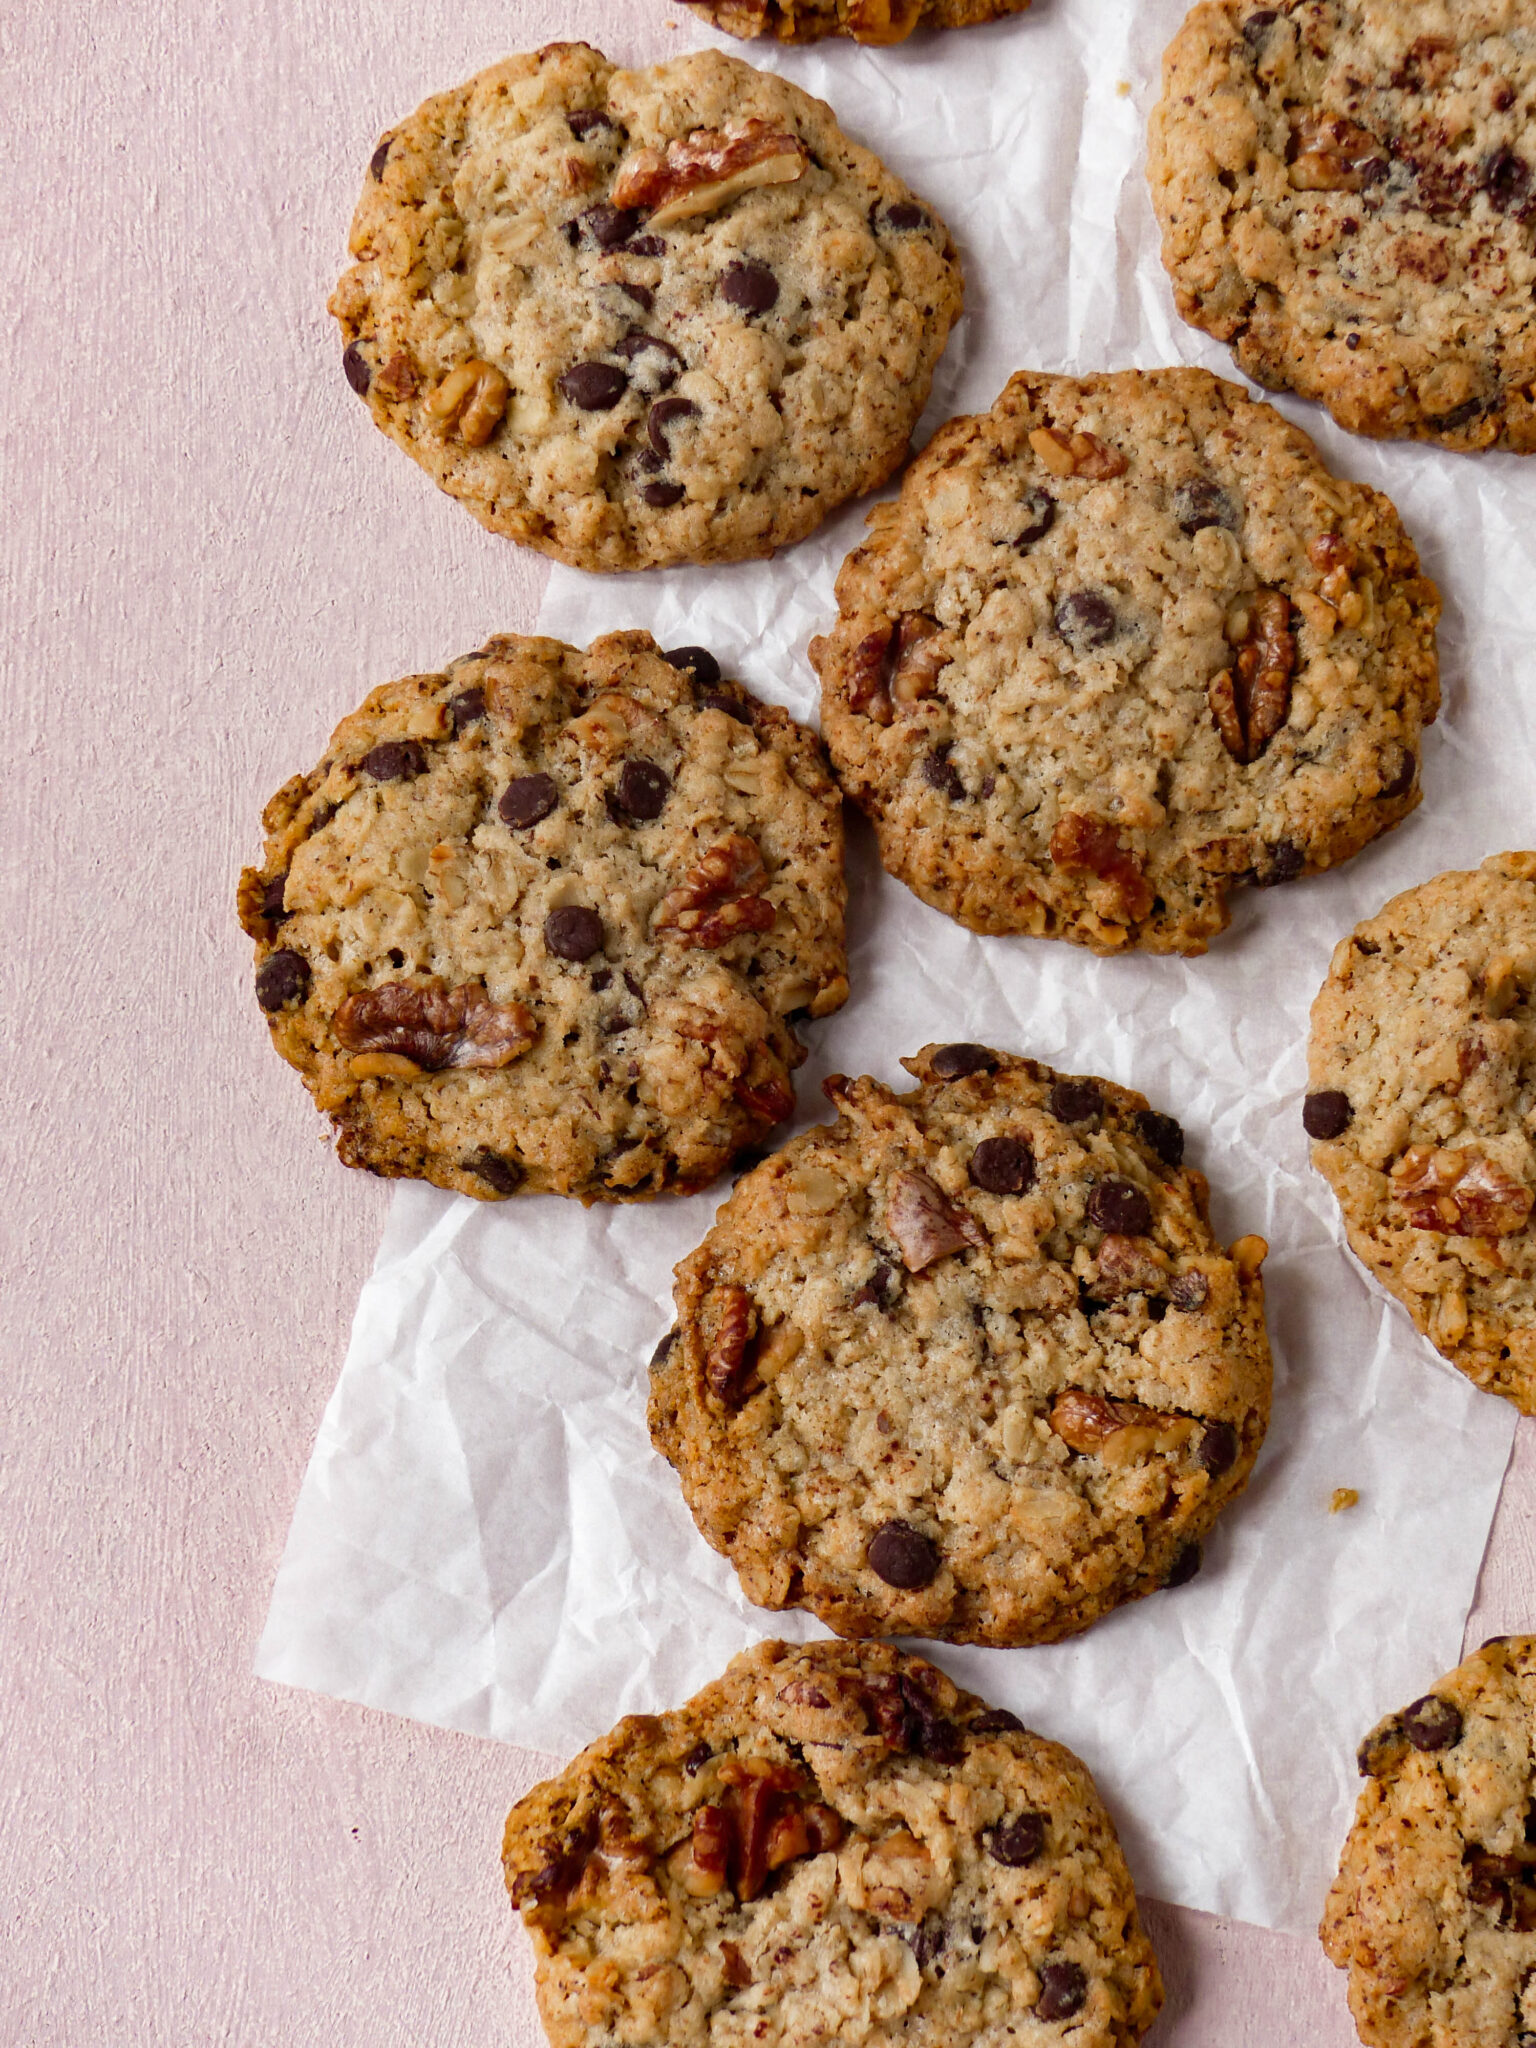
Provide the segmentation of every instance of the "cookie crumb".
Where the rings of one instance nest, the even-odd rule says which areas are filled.
[[[1129,80],[1122,79],[1117,82],[1115,89],[1117,96],[1124,98],[1130,96],[1132,88]]]
[[[1358,1490],[1351,1487],[1337,1487],[1332,1493],[1329,1509],[1330,1514],[1336,1514],[1356,1506],[1360,1497]]]

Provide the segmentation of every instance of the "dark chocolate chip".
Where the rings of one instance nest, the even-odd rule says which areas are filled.
[[[925,1925],[914,1931],[909,1937],[913,1955],[919,1969],[925,1969],[935,1961],[945,1946],[946,1936],[944,1926],[940,1923],[932,1926]]]
[[[1132,1182],[1116,1177],[1108,1177],[1097,1182],[1088,1196],[1087,1215],[1089,1222],[1108,1233],[1132,1236],[1146,1235],[1150,1230],[1152,1221],[1151,1208],[1146,1194]]]
[[[425,772],[427,765],[427,756],[420,742],[412,740],[382,742],[367,753],[358,764],[361,771],[377,782],[411,779]]]
[[[967,793],[961,776],[949,759],[950,742],[944,742],[924,755],[921,762],[921,772],[925,783],[952,801],[962,801]]]
[[[281,922],[287,915],[284,904],[284,894],[287,878],[287,871],[266,882],[263,890],[260,907],[261,915],[270,922]]]
[[[487,1148],[483,1148],[464,1160],[464,1168],[484,1181],[500,1196],[509,1197],[516,1193],[525,1177],[524,1168],[516,1161]]]
[[[878,1262],[869,1278],[853,1297],[853,1306],[870,1304],[880,1308],[884,1312],[888,1310],[898,1291],[895,1272],[890,1264]]]
[[[1471,423],[1484,410],[1484,402],[1477,398],[1470,398],[1446,413],[1432,416],[1433,424],[1442,431],[1454,431]]]
[[[1382,800],[1396,800],[1409,793],[1413,786],[1418,766],[1417,759],[1411,750],[1405,748],[1400,766],[1389,782],[1384,785],[1379,793]]]
[[[707,1742],[700,1741],[688,1752],[683,1765],[686,1774],[691,1777],[695,1776],[710,1759],[713,1753]]]
[[[614,125],[609,116],[597,109],[577,109],[567,115],[567,123],[572,133],[580,140],[590,134],[605,129],[611,129]]]
[[[702,691],[697,699],[701,707],[719,710],[739,722],[749,726],[753,723],[750,706],[723,690]]]
[[[1195,1448],[1195,1462],[1215,1479],[1221,1477],[1233,1467],[1238,1456],[1239,1442],[1236,1430],[1228,1421],[1218,1419],[1207,1423]]]
[[[1177,1120],[1165,1114],[1150,1110],[1135,1112],[1133,1120],[1137,1133],[1165,1165],[1176,1170],[1182,1165],[1185,1147],[1185,1134]]]
[[[972,1153],[969,1165],[969,1177],[974,1184],[988,1192],[1000,1195],[1020,1195],[1031,1186],[1035,1177],[1035,1161],[1028,1141],[1013,1136],[1003,1135],[982,1140]]]
[[[1243,23],[1241,32],[1244,40],[1252,50],[1257,51],[1262,45],[1278,17],[1278,9],[1261,9],[1249,15]]]
[[[598,913],[584,906],[572,905],[553,910],[544,922],[544,939],[548,951],[559,958],[575,962],[585,961],[602,947],[604,940],[603,923]]]
[[[1104,1098],[1098,1085],[1091,1080],[1065,1079],[1054,1083],[1049,1091],[1048,1106],[1051,1114],[1066,1124],[1084,1122],[1103,1114]]]
[[[355,344],[350,344],[343,353],[342,365],[348,384],[357,395],[366,396],[370,388],[372,372],[367,360]]]
[[[255,984],[258,1003],[265,1012],[276,1012],[295,999],[301,1000],[307,995],[311,980],[311,971],[307,960],[299,953],[286,949],[271,954],[256,971]]]
[[[619,281],[616,287],[644,311],[650,312],[654,305],[654,293],[649,287],[625,281]]]
[[[967,1723],[967,1732],[977,1736],[1015,1732],[1024,1733],[1024,1724],[1016,1714],[1004,1709],[989,1709]]]
[[[383,174],[392,143],[392,137],[386,137],[377,146],[371,157],[369,167],[370,172],[376,182],[381,182]]]
[[[1434,1752],[1453,1746],[1459,1741],[1463,1730],[1462,1716],[1453,1703],[1430,1693],[1413,1702],[1399,1717],[1403,1729],[1414,1748],[1422,1752]]]
[[[1239,523],[1236,509],[1227,493],[1209,479],[1197,478],[1176,488],[1173,494],[1173,509],[1178,525],[1185,534],[1192,535],[1206,527],[1220,527],[1235,531]]]
[[[632,820],[649,821],[658,817],[665,805],[671,786],[669,778],[656,764],[642,758],[626,760],[620,772],[616,792],[619,804]]]
[[[699,407],[692,401],[682,397],[673,396],[660,398],[650,407],[646,424],[647,437],[653,451],[664,460],[669,459],[671,451],[666,436],[666,429],[672,423],[683,418],[698,415]]]
[[[1187,1313],[1195,1312],[1205,1304],[1209,1294],[1209,1282],[1207,1276],[1196,1269],[1176,1276],[1169,1283],[1168,1293],[1173,1306]]]
[[[641,224],[642,216],[637,210],[619,209],[603,202],[580,215],[581,223],[599,248],[612,249],[627,241]]]
[[[466,727],[484,718],[486,711],[484,689],[474,688],[461,693],[450,699],[446,707],[456,736],[462,733]]]
[[[986,1047],[974,1043],[960,1042],[939,1047],[931,1058],[931,1071],[936,1078],[948,1081],[961,1079],[979,1072],[994,1072],[998,1064],[998,1055]]]
[[[605,991],[611,984],[613,978],[611,969],[605,967],[594,972],[590,978],[590,985],[594,992],[600,993]]]
[[[1188,1583],[1199,1573],[1203,1562],[1203,1554],[1201,1546],[1196,1540],[1186,1544],[1180,1549],[1164,1582],[1165,1588],[1172,1589]]]
[[[1016,549],[1026,548],[1045,535],[1053,523],[1056,512],[1056,502],[1050,493],[1041,488],[1032,488],[1024,496],[1021,508],[1025,515],[1026,523],[1014,542]]]
[[[1067,596],[1056,607],[1054,617],[1057,631],[1075,653],[1083,654],[1106,644],[1113,638],[1118,628],[1118,621],[1113,607],[1102,595],[1094,591],[1080,591]]]
[[[1302,1117],[1305,1132],[1311,1138],[1324,1141],[1338,1138],[1352,1121],[1352,1106],[1344,1091],[1330,1089],[1308,1094],[1304,1099]]]
[[[568,402],[580,409],[588,411],[606,411],[618,404],[628,387],[628,378],[624,371],[613,365],[595,361],[584,361],[574,365],[557,379],[557,387]]]
[[[675,347],[658,337],[636,330],[622,338],[611,351],[633,365],[639,365],[656,391],[666,390],[675,382],[686,366],[684,359]],[[641,359],[654,355],[658,360],[645,362]]]
[[[623,245],[625,252],[639,257],[658,258],[666,254],[667,244],[662,236],[651,234],[633,237]]]
[[[1304,869],[1305,857],[1301,849],[1288,839],[1281,839],[1270,848],[1270,861],[1268,867],[1255,875],[1258,886],[1266,887],[1284,883],[1296,878]]]
[[[672,481],[657,481],[644,485],[640,494],[647,507],[660,510],[672,508],[686,498],[686,488],[683,484]]]
[[[661,657],[674,667],[688,672],[697,686],[707,689],[721,681],[721,671],[718,661],[707,649],[695,646],[683,646],[665,652]]]
[[[1531,182],[1531,167],[1515,152],[1506,146],[1498,147],[1486,158],[1482,168],[1481,182],[1494,206],[1502,212],[1513,210],[1526,198]]]
[[[1041,1971],[1041,1993],[1034,2009],[1036,2017],[1049,2023],[1071,2017],[1081,2010],[1087,1999],[1087,1980],[1083,1969],[1074,1961],[1047,1963]]]
[[[766,264],[753,259],[731,263],[722,274],[719,290],[726,301],[750,315],[761,314],[771,309],[778,300],[780,287],[773,270]]]
[[[1046,1830],[1046,1815],[1033,1811],[1026,1811],[988,1831],[982,1837],[987,1852],[994,1861],[1008,1868],[1022,1868],[1033,1862],[1039,1855],[1044,1845]]]
[[[890,231],[901,233],[914,232],[929,226],[929,218],[922,208],[909,202],[899,202],[886,207],[884,216],[885,222]]]
[[[502,795],[498,807],[499,816],[511,829],[527,829],[551,814],[559,802],[559,792],[554,779],[545,772],[514,778]]]
[[[871,1538],[867,1550],[867,1558],[871,1569],[887,1584],[900,1590],[916,1590],[927,1586],[938,1573],[940,1562],[938,1551],[931,1540],[905,1522],[894,1519],[882,1525]]]
[[[1402,1761],[1404,1753],[1404,1738],[1401,1723],[1393,1717],[1371,1732],[1361,1744],[1357,1752],[1357,1769],[1362,1777],[1385,1778]]]
[[[650,1360],[650,1369],[653,1371],[665,1361],[675,1344],[679,1334],[678,1328],[675,1326],[662,1336],[655,1347]]]

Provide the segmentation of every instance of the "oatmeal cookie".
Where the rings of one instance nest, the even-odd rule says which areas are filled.
[[[620,71],[586,44],[558,44],[501,64],[424,105],[378,144],[352,226],[350,268],[329,302],[344,334],[343,371],[379,426],[487,527],[585,570],[617,570],[763,556],[808,534],[845,500],[880,485],[902,461],[962,295],[960,264],[945,225],[871,154],[842,136],[827,105],[740,60],[709,50],[640,71]]]
[[[915,30],[974,26],[1026,10],[1031,0],[684,0],[690,8],[720,30],[742,37],[770,36],[786,42],[810,42],[841,34],[866,45],[889,46],[906,40]]]
[[[1194,7],[1164,58],[1164,98],[1152,114],[1148,174],[1179,314],[1231,346],[1241,367],[1264,385],[1319,400],[1347,430],[1379,437],[1409,437],[1463,450],[1536,447],[1536,0],[1294,0],[1261,8],[1246,0],[1206,0]]]
[[[1448,872],[1395,897],[1339,944],[1312,1011],[1305,1121],[1314,1160],[1338,1196],[1351,1247],[1446,1357],[1479,1386],[1503,1395],[1525,1413],[1536,1413],[1536,1235],[1531,1215],[1536,1184],[1536,851],[1491,856],[1476,872]]]
[[[1360,1748],[1359,1768],[1366,1781],[1319,1931],[1330,1961],[1349,1972],[1349,2004],[1367,2048],[1523,2048],[1536,2037],[1536,1809],[1533,1804],[1533,1724],[1536,1719],[1536,1637],[1494,1637],[1425,1695],[1375,1728]]]
[[[553,2048],[598,2048],[598,2044],[793,2048],[815,2041],[945,2048],[1010,2041],[1089,2048],[1133,2048],[1158,2014],[1163,1988],[1113,1826],[1085,1767],[1068,1751],[958,1688],[932,1664],[883,1644],[763,1642],[734,1659],[724,1675],[672,1713],[631,1716],[513,1808],[504,1837],[505,1880],[535,1948],[539,2011]]]
[[[839,780],[873,821],[886,867],[924,899],[979,932],[1063,937],[1094,949],[1197,953],[1229,922],[1228,893],[1237,882],[1280,883],[1342,862],[1418,805],[1420,732],[1438,711],[1437,596],[1390,501],[1368,487],[1331,476],[1311,441],[1269,406],[1199,369],[1070,376],[1015,375],[988,414],[953,419],[937,433],[838,574],[838,623],[809,649],[822,681],[824,730]]]
[[[264,861],[240,877],[239,915],[257,945],[256,994],[275,1044],[334,1123],[343,1162],[492,1199],[524,1189],[613,1201],[700,1188],[793,1109],[792,1069],[805,1057],[793,1021],[832,1012],[846,999],[841,809],[815,735],[730,682],[702,648],[662,655],[645,632],[603,636],[585,653],[549,638],[500,637],[445,670],[384,685],[338,727],[318,768],[287,783],[266,807]]]
[[[765,1608],[805,1607],[840,1634],[928,1636],[995,1645],[1047,1642],[1078,1632],[1115,1607],[1193,1576],[1215,1516],[1246,1484],[1268,1423],[1271,1372],[1259,1271],[1267,1246],[1252,1235],[1223,1251],[1210,1232],[1204,1176],[1183,1166],[1183,1130],[1129,1090],[970,1044],[927,1047],[907,1064],[920,1086],[900,1096],[870,1078],[825,1082],[840,1119],[793,1141],[741,1180],[702,1246],[677,1267],[677,1328],[653,1361],[649,1425],[706,1540],[731,1560],[748,1598]]]

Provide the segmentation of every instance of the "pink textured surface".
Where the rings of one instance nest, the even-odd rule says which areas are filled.
[[[382,128],[426,93],[513,49],[578,35],[636,62],[677,44],[659,0],[514,0],[473,10],[441,0],[259,0],[252,6],[63,3],[10,8],[0,20],[8,229],[3,571],[6,611],[4,1152],[6,1451],[0,1469],[4,1551],[0,1917],[6,1940],[0,2038],[5,2044],[325,2043],[327,2048],[486,2047],[539,2040],[522,1944],[511,1932],[496,1860],[501,1814],[545,1760],[254,1682],[249,1665],[293,1500],[385,1211],[387,1188],[333,1164],[300,1091],[274,1066],[249,994],[249,951],[230,914],[235,870],[255,849],[258,805],[373,683],[533,623],[543,567],[481,532],[410,470],[347,399],[324,306],[366,154]],[[1156,2041],[1192,2048],[1349,2043],[1341,1985],[1315,1946],[1152,1905],[1148,1913],[1170,1986]],[[1470,1637],[1523,1622],[1536,1533],[1536,1443],[1523,1429]]]

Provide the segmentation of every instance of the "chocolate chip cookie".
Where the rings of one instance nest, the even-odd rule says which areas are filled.
[[[1164,58],[1164,97],[1152,116],[1148,173],[1179,314],[1231,346],[1241,367],[1261,383],[1321,401],[1344,427],[1363,434],[1434,441],[1452,449],[1536,449],[1536,4],[1526,0],[1290,0],[1272,7],[1245,0],[1206,0],[1192,10]]]
[[[1536,852],[1493,855],[1475,872],[1448,872],[1395,897],[1339,944],[1312,1010],[1308,1092],[1303,1113],[1314,1160],[1339,1198],[1351,1247],[1450,1361],[1478,1385],[1503,1395],[1525,1413],[1536,1413],[1536,1234],[1531,1217],[1536,1170]]]
[[[601,637],[585,653],[551,639],[504,636],[439,672],[384,685],[338,727],[318,768],[287,783],[266,807],[264,861],[240,877],[239,915],[257,945],[256,995],[278,1049],[333,1121],[343,1162],[495,1200],[524,1189],[614,1201],[700,1188],[793,1109],[790,1072],[805,1056],[792,1024],[837,1009],[846,998],[841,809],[815,735],[729,681],[703,648],[661,653],[645,632]]]
[[[1536,1636],[1494,1638],[1418,1700],[1371,1731],[1358,1754],[1364,1785],[1319,1932],[1329,1959],[1349,1972],[1349,2002],[1361,2040],[1371,2048],[1521,2048],[1536,2036],[1536,1811],[1533,1803],[1533,1724],[1536,1720]]]
[[[993,1645],[1048,1642],[1081,1630],[1116,1606],[1192,1577],[1216,1514],[1245,1486],[1267,1426],[1271,1372],[1259,1271],[1267,1246],[1250,1235],[1224,1253],[1209,1229],[1205,1178],[1183,1165],[1183,1129],[1132,1091],[971,1044],[931,1045],[906,1064],[920,1086],[900,1096],[870,1078],[825,1083],[840,1119],[796,1139],[741,1180],[702,1246],[677,1267],[677,1328],[653,1361],[649,1426],[708,1542],[732,1561],[748,1598],[765,1608],[805,1607],[842,1635],[923,1635]]]
[[[1074,2048],[1133,2048],[1159,2013],[1163,1987],[1111,1821],[1084,1766],[1068,1751],[958,1688],[932,1664],[883,1644],[763,1642],[735,1659],[722,1677],[672,1713],[630,1716],[511,1810],[503,1843],[506,1882],[535,1948],[539,2013],[555,2048],[597,2048],[600,2043],[876,2044],[1070,2041]]]
[[[838,624],[809,650],[822,680],[824,732],[842,785],[873,821],[886,867],[924,899],[979,932],[1063,937],[1095,949],[1198,953],[1229,921],[1228,894],[1237,882],[1281,883],[1343,861],[1418,805],[1420,732],[1438,711],[1437,594],[1387,498],[1328,473],[1311,441],[1272,409],[1202,370],[1179,369],[1075,377],[1017,374],[988,414],[949,421],[905,476],[900,497],[870,513],[871,536],[846,559],[837,581]]]
[[[486,526],[580,568],[605,571],[763,556],[808,534],[846,499],[880,485],[902,461],[963,293],[959,262],[944,223],[869,153],[842,136],[828,107],[787,82],[713,50],[626,72],[584,44],[557,44],[503,63],[424,105],[377,145],[350,235],[354,261],[330,301],[344,337],[343,372],[380,427]]]
[[[770,36],[786,42],[810,42],[841,34],[867,45],[890,46],[906,40],[916,29],[968,27],[1024,11],[1031,0],[684,0],[693,11],[724,32],[744,37]]]

